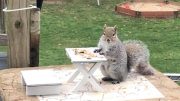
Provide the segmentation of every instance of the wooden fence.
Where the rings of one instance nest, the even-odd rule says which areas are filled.
[[[0,3],[0,10],[1,8],[0,13],[0,34],[5,33],[4,22],[4,14],[2,10],[4,8],[5,4],[5,0],[1,0]]]
[[[7,8],[4,13],[5,23],[5,32],[7,33],[8,59],[8,67],[11,68],[25,67],[34,66],[38,66],[39,64],[39,45],[40,25],[40,10],[36,8],[29,9],[25,9],[29,7],[29,0],[6,0],[7,4]]]

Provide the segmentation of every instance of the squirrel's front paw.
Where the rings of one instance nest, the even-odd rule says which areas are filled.
[[[100,53],[102,49],[96,49],[95,48],[94,53]]]
[[[104,55],[104,52],[103,54],[102,49],[96,49],[95,48],[94,53],[99,53],[100,55]]]
[[[100,55],[104,55],[106,53],[100,52],[99,53]]]

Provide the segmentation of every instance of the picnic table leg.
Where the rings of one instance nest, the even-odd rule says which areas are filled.
[[[87,84],[88,78],[86,75],[84,78],[83,76],[83,79],[77,84],[76,85],[73,90],[74,91],[79,91],[81,87],[85,85],[86,82]]]
[[[67,82],[69,83],[74,81],[73,80],[78,76],[79,72],[80,73],[78,69],[76,69],[75,73],[73,73]]]
[[[91,67],[91,69],[89,71],[90,76],[89,77],[90,80],[89,80],[91,84],[92,84],[96,91],[100,91],[103,92],[102,86],[101,88],[99,84],[98,85],[98,81],[93,75],[93,73],[100,67],[102,63],[95,63],[95,65]]]
[[[98,83],[95,78],[91,75],[90,75],[88,79],[90,79],[87,81],[89,81],[96,91],[104,92],[103,91],[102,87],[98,84]]]
[[[90,68],[89,72],[92,74],[100,67],[102,63],[96,63]]]
[[[79,68],[80,64],[75,63],[77,64],[72,64],[76,67],[74,68],[77,68],[75,72],[75,73],[72,74],[72,75],[67,82],[70,82],[68,83],[73,82],[73,80],[77,77],[80,72],[78,69],[78,66]]]
[[[100,67],[102,63],[95,63],[90,69],[89,71],[91,75],[93,75],[96,70]],[[99,81],[93,76],[92,76],[94,80],[97,82]]]
[[[74,65],[77,69],[75,73],[74,73],[70,79],[72,80],[76,77],[73,78],[73,76],[77,76],[80,72],[82,72],[84,76],[82,80],[77,84],[76,85],[73,90],[73,91],[77,91],[80,90],[81,87],[86,83],[87,83],[88,78],[87,80],[88,76],[88,74],[87,76],[88,72],[89,71],[85,70],[85,67],[83,63],[75,63]]]
[[[77,91],[81,89],[80,88],[86,84],[88,82],[90,82],[96,92],[97,91],[103,92],[102,86],[101,88],[100,85],[98,83],[97,79],[95,79],[92,75],[87,73],[86,76],[84,76],[82,80],[76,85],[73,91]]]
[[[80,88],[81,87],[85,84],[85,83],[90,82],[93,87],[94,87],[96,91],[101,91],[102,93],[103,90],[98,83],[97,78],[96,80],[94,76],[93,75],[93,74],[98,67],[99,66],[101,65],[99,63],[95,63],[97,64],[93,65],[89,71],[83,66],[85,65],[80,64],[78,65],[78,69],[84,76],[82,80],[78,83],[74,89],[74,91],[78,91]]]

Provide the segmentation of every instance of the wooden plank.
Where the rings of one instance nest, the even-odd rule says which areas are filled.
[[[4,26],[5,28],[4,21],[4,12],[2,11],[4,8],[5,4],[5,0],[1,0],[0,3],[0,34],[3,33],[5,33],[5,29]]]
[[[30,54],[29,49],[30,51],[30,25],[29,27],[30,19],[30,10],[20,10],[22,11],[6,12],[5,13],[6,20],[5,22],[6,28],[6,32],[8,35],[8,65],[10,68],[23,67],[28,67],[30,63],[29,54]],[[13,9],[24,8],[28,6],[28,0],[7,0],[7,9],[9,10]]]
[[[2,0],[0,2],[0,35],[2,32],[2,19],[3,19],[2,15],[2,11],[3,7],[2,8],[3,4],[2,6]]]
[[[31,12],[31,19],[30,28],[31,26],[30,33],[30,66],[32,67],[39,66],[39,49],[40,33],[40,9],[36,8],[38,9],[32,9]]]
[[[0,34],[0,46],[6,46],[7,44],[7,34]]]

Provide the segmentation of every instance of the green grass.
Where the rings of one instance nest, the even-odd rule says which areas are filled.
[[[96,5],[96,0],[68,0],[68,2],[63,2],[62,4],[50,5],[47,4],[43,5],[41,20],[41,35],[40,58],[40,65],[54,65],[71,64],[65,53],[65,48],[70,47],[94,47],[97,43],[102,32],[103,25],[106,24],[110,26],[118,25],[119,36],[121,40],[134,39],[141,40],[145,42],[149,47],[151,54],[151,63],[154,67],[162,72],[180,72],[180,39],[179,32],[180,26],[180,19],[149,19],[135,18],[124,16],[119,15],[114,12],[115,3],[116,4],[120,3],[123,0],[101,0],[101,5],[99,6]]]
[[[176,83],[178,84],[179,85],[180,85],[180,81]]]
[[[151,58],[150,58],[152,66],[162,72],[180,72],[180,38],[179,33],[180,35],[180,19],[152,19],[134,18],[126,16],[122,16],[114,12],[115,5],[125,0],[100,0],[101,4],[102,5],[98,6],[96,0],[66,0],[59,4],[44,4],[42,9],[41,16],[41,29],[40,52],[40,66],[53,65],[58,65],[71,64],[70,60],[67,57],[65,53],[65,48],[70,47],[96,47],[97,43],[102,32],[103,25],[106,24],[110,26],[118,25],[119,36],[121,40],[133,39],[140,40],[144,41],[149,47],[151,54]],[[1,46],[0,50],[3,50]]]
[[[0,46],[0,52],[4,52],[7,51],[7,46]]]

